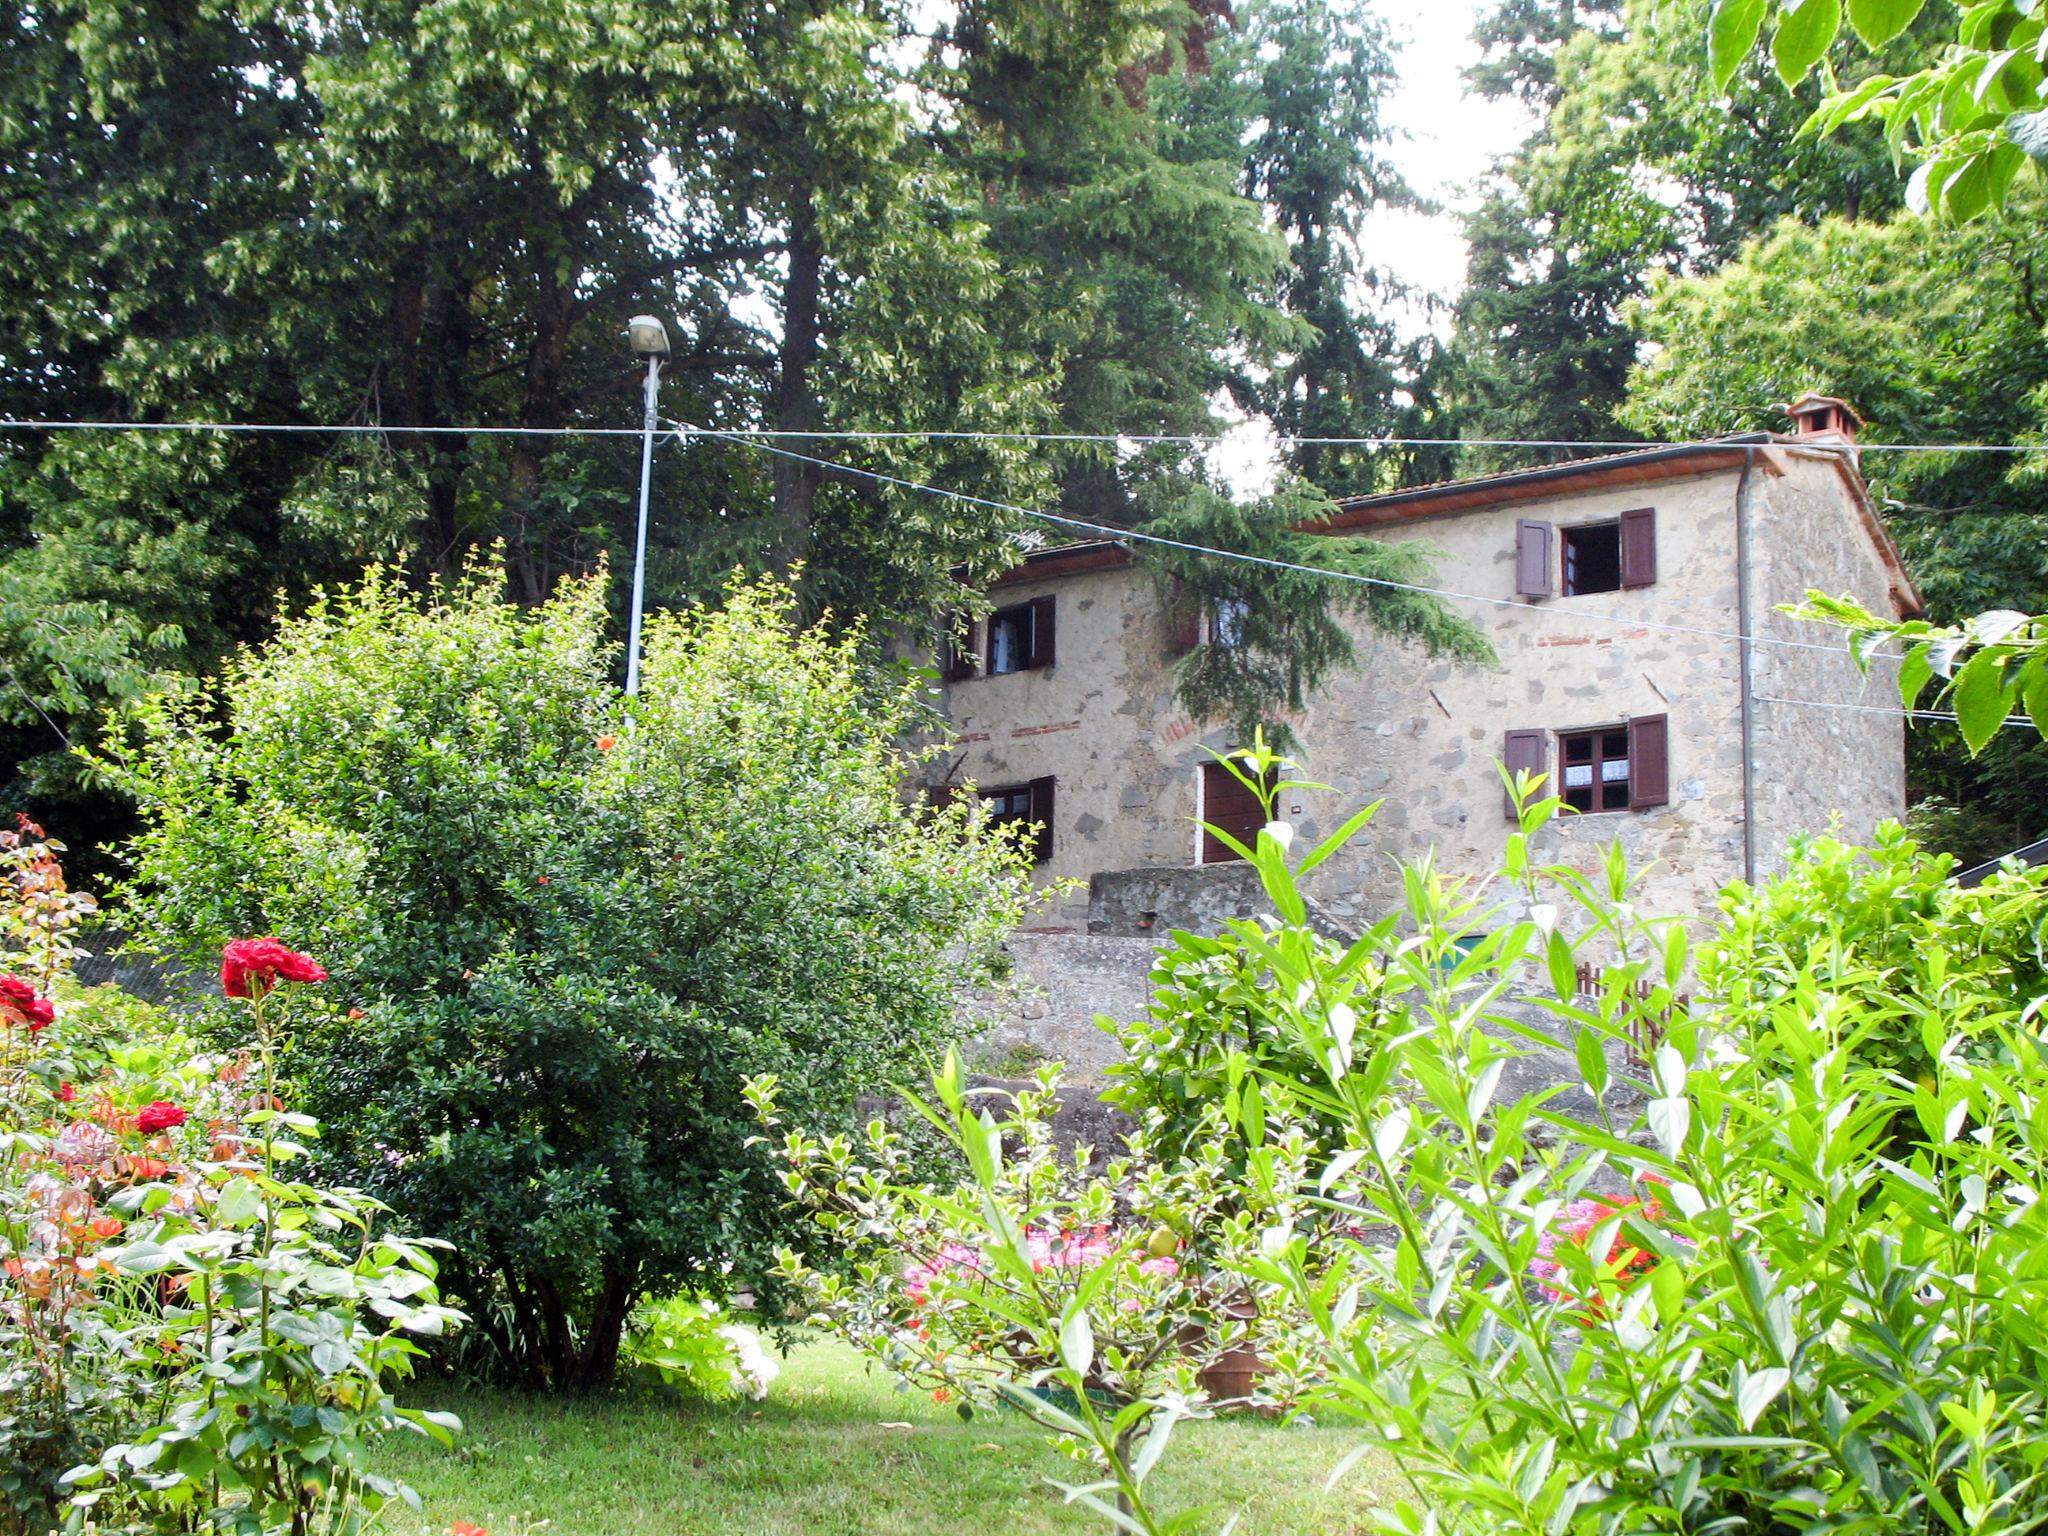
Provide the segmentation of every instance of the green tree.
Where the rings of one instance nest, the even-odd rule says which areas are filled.
[[[1787,86],[1797,88],[1819,69],[1828,91],[1807,129],[1825,137],[1849,125],[1878,122],[1895,157],[1915,162],[1908,193],[1912,206],[1961,222],[2003,205],[2018,175],[2038,179],[2040,159],[2048,158],[2048,73],[2042,65],[2048,21],[2033,0],[1994,0],[1960,7],[1960,19],[1940,18],[1938,41],[1914,48],[1903,72],[1841,81],[1826,67],[1847,23],[1854,36],[1873,53],[1912,38],[1916,22],[1925,22],[1925,0],[1852,0],[1847,4],[1762,0],[1715,0],[1706,31],[1708,59],[1715,88],[1722,88],[1751,58],[1769,21],[1771,65]]]
[[[1620,411],[1639,342],[1629,309],[1660,273],[1708,273],[1735,254],[1743,240],[1784,218],[1883,217],[1899,204],[1899,189],[1879,133],[1867,126],[1829,141],[1801,136],[1800,126],[1824,94],[1815,82],[1790,93],[1759,59],[1728,81],[1724,100],[1709,100],[1698,37],[1710,0],[1630,0],[1616,8],[1512,0],[1478,34],[1496,55],[1474,73],[1475,84],[1493,96],[1514,95],[1545,112],[1543,123],[1498,176],[1493,193],[1468,223],[1469,279],[1459,307],[1452,395],[1462,436],[1511,439],[1626,440],[1636,433]],[[1847,79],[1905,56],[1915,42],[1907,38],[1877,62],[1841,45],[1832,65]],[[1541,459],[1536,452],[1473,450],[1466,463],[1481,468]]]
[[[857,1091],[903,1078],[961,1036],[955,989],[985,974],[996,941],[1021,916],[1025,858],[962,806],[931,820],[905,807],[898,739],[913,710],[913,678],[877,695],[858,636],[797,629],[786,589],[735,585],[723,610],[651,622],[642,694],[629,702],[611,682],[601,579],[570,581],[532,608],[506,603],[507,570],[485,563],[415,599],[388,566],[312,605],[198,696],[139,704],[108,768],[142,808],[122,917],[148,945],[192,959],[238,934],[275,931],[324,958],[331,1008],[295,1020],[281,1063],[331,1128],[323,1156],[406,1215],[457,1244],[443,1280],[524,1380],[573,1391],[609,1380],[626,1314],[641,1295],[761,1285],[792,1219],[738,1092],[743,1076],[773,1072],[814,1123],[847,1124]]]
[[[2016,442],[2038,431],[2048,383],[2048,336],[2034,271],[2039,209],[2029,200],[2005,220],[1951,230],[1907,214],[1881,224],[1831,218],[1811,227],[1788,219],[1709,277],[1659,280],[1637,313],[1655,355],[1632,374],[1624,421],[1653,437],[1688,438],[1777,426],[1775,405],[1808,390],[1843,395],[1867,415],[1873,439],[1924,444]],[[1862,465],[1935,623],[1949,624],[1990,608],[2048,609],[2048,492],[2034,466],[1999,454],[1866,453]],[[1909,769],[1915,788],[1982,816],[1975,827],[1947,817],[1927,831],[1963,833],[1971,851],[2003,852],[2048,832],[2048,753],[2031,733],[2009,731],[1973,762],[1947,727],[1925,723],[1909,735]]]

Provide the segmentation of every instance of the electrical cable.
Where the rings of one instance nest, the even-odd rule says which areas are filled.
[[[182,431],[329,434],[592,437],[638,437],[639,428],[476,426],[223,422],[131,422],[104,420],[0,418],[0,430],[177,432]],[[1187,434],[1015,432],[937,429],[804,430],[755,428],[703,429],[699,432],[735,439],[838,441],[977,441],[1035,443],[1219,446],[1235,441],[1227,433]],[[1593,450],[1616,452],[1725,448],[1742,445],[1725,437],[1672,442],[1511,438],[1276,435],[1268,440],[1272,446],[1495,448]],[[2048,453],[2048,443],[1806,443],[1787,439],[1774,445],[1849,448],[1861,453]]]
[[[727,437],[740,446],[904,489],[930,494],[1123,542],[1135,542],[1264,567],[1446,599],[1483,604],[1564,619],[1598,621],[1629,628],[1821,652],[1849,658],[1849,647],[1762,636],[1749,637],[1739,632],[1626,617],[1601,611],[1550,608],[1515,600],[1354,573],[1204,545],[1035,510],[1000,501],[831,461],[678,421],[674,426],[684,436]],[[1871,660],[1899,660],[1894,653],[1873,653]]]

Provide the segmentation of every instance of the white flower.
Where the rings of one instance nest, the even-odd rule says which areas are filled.
[[[730,1323],[720,1327],[716,1332],[732,1346],[734,1383],[736,1388],[758,1402],[766,1397],[769,1387],[779,1374],[780,1364],[767,1354],[754,1330],[740,1324]]]
[[[1283,821],[1275,820],[1267,823],[1263,829],[1264,833],[1275,841],[1284,852],[1290,848],[1294,833],[1293,824]]]

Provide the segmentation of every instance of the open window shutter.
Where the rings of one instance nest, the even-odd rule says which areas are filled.
[[[1620,520],[1620,539],[1621,585],[1624,589],[1648,586],[1656,582],[1657,574],[1654,509],[1645,508],[1623,511]]]
[[[1170,628],[1170,647],[1172,654],[1183,655],[1197,648],[1202,643],[1202,606],[1179,578],[1174,578],[1169,591],[1167,615]]]
[[[1638,717],[1629,722],[1630,807],[1635,809],[1668,804],[1668,717],[1664,715]]]
[[[1053,853],[1054,777],[1046,776],[1031,780],[1028,786],[1031,819],[1039,825],[1035,850],[1035,860],[1039,863],[1047,862]]]
[[[1553,594],[1553,525],[1535,520],[1519,520],[1516,526],[1515,566],[1517,595],[1531,597],[1547,597]]]
[[[949,783],[927,785],[923,787],[923,797],[927,806],[933,814],[940,814],[950,808],[956,798],[957,786]]]
[[[1506,731],[1502,763],[1511,778],[1525,772],[1532,775],[1545,774],[1547,770],[1546,733],[1538,728]],[[1504,790],[1504,814],[1509,821],[1517,820],[1517,809],[1513,796]]]
[[[1055,598],[1049,595],[1032,599],[1029,604],[1031,616],[1029,654],[1025,665],[1030,669],[1049,668],[1054,664]]]
[[[962,615],[953,615],[946,628],[941,665],[942,673],[949,682],[974,678],[978,672],[973,622]]]

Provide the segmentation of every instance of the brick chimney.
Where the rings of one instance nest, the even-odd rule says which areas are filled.
[[[1795,423],[1795,438],[1855,446],[1857,431],[1864,423],[1854,408],[1840,398],[1807,393],[1784,408]]]

